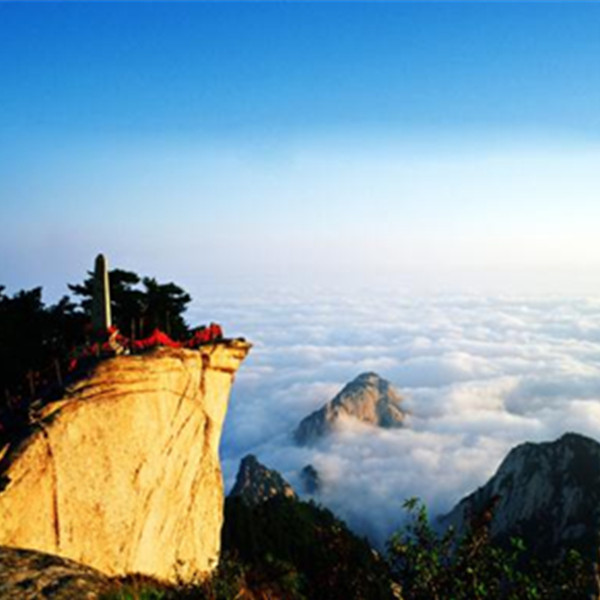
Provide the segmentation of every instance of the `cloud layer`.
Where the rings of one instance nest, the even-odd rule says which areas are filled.
[[[428,502],[433,512],[443,512],[490,477],[510,448],[520,442],[550,440],[569,430],[600,438],[600,300],[582,298],[440,297],[408,299],[393,291],[330,293],[306,289],[296,294],[280,290],[230,293],[221,297],[200,299],[190,320],[220,320],[231,335],[244,335],[255,344],[252,352],[237,376],[222,440],[221,452],[227,489],[231,487],[241,456],[253,451],[266,465],[278,469],[299,489],[298,473],[305,464],[313,463],[325,483],[317,500],[333,509],[358,531],[380,544],[401,522],[403,499],[417,495]],[[302,418],[331,399],[344,384],[366,370],[375,371],[392,382],[401,393],[411,414],[407,430],[380,430],[349,420],[342,430],[312,448],[297,448],[289,435]]]

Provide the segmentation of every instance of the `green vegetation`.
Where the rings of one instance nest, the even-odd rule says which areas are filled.
[[[388,568],[383,558],[373,552],[368,543],[355,535],[329,511],[312,504],[278,496],[256,506],[249,506],[239,497],[227,498],[225,509],[225,521],[222,537],[224,556],[216,573],[207,581],[194,585],[166,587],[157,585],[153,588],[146,583],[123,582],[106,600],[176,600],[265,600],[269,599],[294,600],[338,600],[360,599],[367,600],[392,599]]]
[[[47,396],[60,393],[66,358],[70,349],[84,341],[85,317],[66,296],[55,305],[45,306],[42,301],[42,291],[40,287],[27,291],[20,291],[12,296],[4,295],[4,288],[0,287],[0,441],[10,435],[18,436],[26,425],[29,404],[37,391]]]
[[[11,389],[22,382],[28,370],[39,370],[47,366],[51,359],[65,355],[73,344],[83,341],[85,318],[77,309],[76,305],[65,296],[55,305],[45,306],[42,300],[42,289],[38,287],[28,291],[23,290],[11,296],[4,295],[4,288],[0,285],[0,387]]]
[[[314,600],[331,600],[352,598],[376,600],[390,598],[388,570],[385,561],[373,551],[367,541],[359,538],[329,511],[312,504],[278,496],[255,506],[248,506],[240,497],[227,498],[225,509],[225,522],[223,530],[223,549],[229,554],[255,570],[262,570],[273,565],[289,565],[298,575],[294,582],[296,597]]]
[[[374,553],[366,542],[353,534],[329,511],[312,504],[284,498],[275,498],[252,508],[238,498],[228,498],[226,504],[226,517],[223,533],[224,558],[212,578],[196,585],[178,586],[161,586],[147,582],[122,582],[105,600],[376,600],[380,599],[413,600],[581,600],[588,597],[590,576],[580,556],[571,551],[560,564],[540,564],[530,557],[521,541],[514,538],[506,548],[491,543],[488,531],[492,516],[489,510],[473,520],[471,529],[461,537],[451,530],[439,535],[431,526],[425,506],[416,499],[407,500],[404,505],[409,517],[408,523],[389,539],[386,558]]]
[[[189,335],[189,329],[183,318],[183,314],[191,300],[190,295],[174,283],[161,284],[153,277],[141,277],[133,272],[120,269],[114,269],[109,272],[112,317],[114,325],[127,337],[143,338],[151,334],[155,328],[159,328],[176,339]],[[93,273],[89,272],[87,277],[82,284],[69,284],[69,289],[81,299],[80,306],[85,315],[90,317],[93,291]]]
[[[492,598],[506,600],[580,600],[587,597],[590,580],[582,558],[575,552],[570,552],[560,564],[541,564],[528,554],[522,539],[512,538],[507,547],[494,544],[490,538],[489,529],[493,515],[493,506],[488,507],[481,515],[476,515],[472,520],[470,529],[460,537],[451,528],[442,534],[437,534],[431,526],[425,506],[413,497],[403,504],[411,518],[400,532],[392,536],[388,543],[388,556],[393,579],[400,583],[404,600],[475,600]]]
[[[66,295],[58,303],[48,306],[42,302],[42,287],[20,291],[11,296],[7,295],[4,287],[0,285],[0,442],[7,436],[18,435],[27,422],[27,413],[31,401],[38,397],[48,398],[61,393],[67,373],[69,353],[76,347],[90,343],[90,320],[92,289],[92,274],[81,284],[69,285],[70,290],[80,299],[75,303]],[[110,272],[110,280],[113,321],[124,336],[138,338],[147,336],[157,327],[176,339],[187,337],[190,330],[182,317],[191,298],[185,291],[174,283],[163,284],[150,277],[141,277],[132,272],[116,269]]]
[[[194,584],[186,584],[170,586],[144,578],[142,579],[128,578],[115,582],[113,591],[103,595],[100,600],[267,600],[306,600],[306,597],[296,592],[298,574],[288,565],[271,561],[258,569],[250,567],[237,561],[222,559],[219,566],[211,578]]]

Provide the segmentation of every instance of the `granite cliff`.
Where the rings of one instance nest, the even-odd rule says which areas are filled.
[[[491,536],[500,542],[514,536],[521,537],[532,554],[543,559],[559,558],[569,548],[577,549],[592,562],[596,562],[600,546],[600,443],[578,434],[569,433],[550,443],[524,443],[511,450],[494,475],[485,485],[466,497],[447,515],[441,519],[443,525],[452,525],[462,532],[469,524],[470,518],[492,507]]]
[[[294,438],[297,443],[303,445],[313,443],[333,430],[341,417],[346,416],[354,418],[371,425],[386,428],[402,427],[406,413],[401,406],[402,399],[390,383],[375,373],[370,372],[361,374],[348,384],[328,403],[302,420],[294,433]]]
[[[223,488],[218,449],[233,376],[251,346],[239,339],[206,345],[196,350],[158,348],[145,354],[116,357],[99,362],[86,377],[74,384],[60,400],[46,405],[36,414],[28,437],[0,451],[0,545],[36,550],[74,560],[110,576],[138,573],[169,581],[188,581],[212,570],[218,560],[223,512]]]

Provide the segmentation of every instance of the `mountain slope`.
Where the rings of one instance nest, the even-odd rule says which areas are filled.
[[[346,600],[350,598],[377,600],[394,600],[387,564],[381,556],[372,550],[368,543],[351,532],[346,525],[328,510],[313,503],[300,501],[292,489],[278,472],[261,465],[254,456],[248,455],[242,460],[235,487],[225,501],[225,518],[222,533],[222,547],[225,555],[243,563],[252,571],[263,574],[269,581],[284,578],[295,591],[294,595],[259,596],[279,598],[306,598],[312,600]]]
[[[390,383],[375,373],[369,372],[360,375],[347,385],[328,403],[302,420],[294,433],[294,439],[299,445],[311,444],[332,431],[341,417],[346,416],[355,418],[365,423],[384,428],[394,428],[402,426],[406,413],[401,407],[402,398],[391,385]]]
[[[478,515],[488,507],[493,505],[492,537],[500,541],[516,536],[523,538],[528,549],[539,558],[559,558],[567,548],[576,548],[587,558],[596,561],[600,547],[600,444],[589,438],[569,432],[556,441],[547,443],[525,443],[511,450],[493,477],[482,487],[463,499],[441,522],[445,525],[453,525],[462,531],[466,528],[472,515]]]

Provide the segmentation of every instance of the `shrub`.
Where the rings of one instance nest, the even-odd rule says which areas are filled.
[[[403,600],[480,600],[492,598],[502,600],[580,600],[588,596],[590,579],[581,556],[572,550],[560,563],[540,563],[528,556],[523,541],[513,537],[507,546],[500,546],[491,541],[489,531],[493,508],[489,507],[485,513],[474,518],[468,531],[460,536],[451,528],[440,534],[435,532],[430,523],[426,507],[415,497],[404,502],[404,508],[408,511],[410,518],[407,524],[389,539],[387,550],[392,576],[401,587]]]

